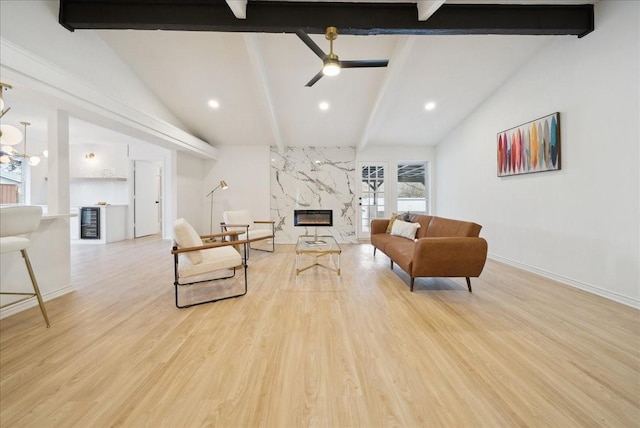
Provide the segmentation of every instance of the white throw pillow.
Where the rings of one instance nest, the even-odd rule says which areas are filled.
[[[415,239],[417,229],[421,227],[419,223],[406,222],[399,219],[396,219],[393,224],[390,234],[407,238],[413,240]]]
[[[180,248],[184,248],[202,246],[203,242],[198,234],[195,230],[183,217],[175,221],[174,226],[174,239]],[[198,264],[203,260],[200,251],[193,251],[184,253],[192,264]]]

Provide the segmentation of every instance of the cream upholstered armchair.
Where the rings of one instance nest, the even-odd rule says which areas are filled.
[[[223,216],[224,222],[220,223],[223,232],[235,231],[239,233],[236,239],[248,241],[249,248],[264,251],[275,252],[275,222],[270,220],[266,221],[254,221],[249,210],[237,210],[233,211],[224,211]],[[251,246],[251,244],[263,240],[270,241],[271,245],[264,248]]]
[[[203,304],[245,295],[247,291],[247,267],[245,262],[247,249],[247,241],[237,240],[238,232],[236,231],[200,236],[185,219],[181,218],[174,223],[174,244],[171,252],[174,257],[174,275],[175,301],[176,307],[181,308]],[[205,244],[202,239],[222,239],[229,237],[236,238],[231,241],[215,241]],[[181,303],[181,300],[189,299],[189,303]]]

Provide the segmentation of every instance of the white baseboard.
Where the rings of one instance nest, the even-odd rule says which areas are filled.
[[[489,254],[488,258],[492,260],[506,264],[516,268],[536,274],[572,287],[577,288],[637,309],[640,309],[640,300],[635,299],[589,284],[569,278],[528,265],[493,254]]]
[[[2,309],[0,309],[0,319],[2,319],[15,314],[23,311],[27,309],[38,305],[37,299],[33,297]],[[70,284],[67,286],[62,288],[46,294],[42,296],[45,303],[48,301],[66,294],[73,292],[74,290],[73,286]]]

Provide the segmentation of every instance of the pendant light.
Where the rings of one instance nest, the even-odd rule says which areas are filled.
[[[11,146],[19,144],[22,140],[23,137],[21,131],[16,127],[12,125],[6,124],[0,124],[0,145],[5,146]],[[12,108],[10,107],[5,108],[5,103],[3,97],[4,91],[12,88],[12,86],[8,84],[0,82],[0,119]]]
[[[39,156],[35,155],[29,155],[27,152],[27,127],[31,124],[28,122],[20,122],[24,127],[24,153],[21,154],[10,145],[2,146],[2,152],[6,153],[0,157],[0,163],[9,163],[16,158],[21,158],[28,162],[29,166],[35,166],[39,164],[41,160]]]

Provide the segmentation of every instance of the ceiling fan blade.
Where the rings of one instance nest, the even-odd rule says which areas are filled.
[[[296,30],[296,34],[315,54],[319,57],[324,60],[327,56],[323,51],[305,32],[301,30]]]
[[[310,87],[314,85],[319,79],[323,77],[323,75],[324,75],[322,70],[321,70],[304,86],[309,87]]]
[[[387,67],[389,60],[356,60],[354,61],[340,61],[341,68],[356,68],[377,67]]]

